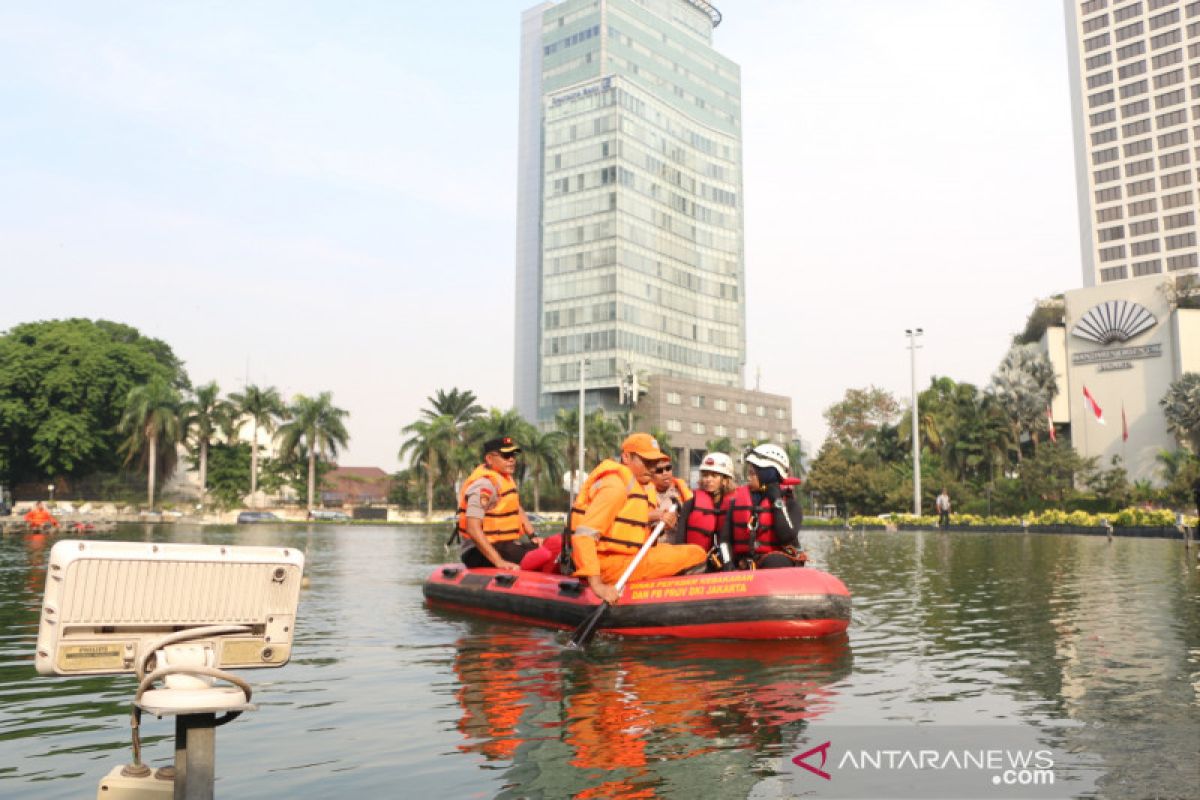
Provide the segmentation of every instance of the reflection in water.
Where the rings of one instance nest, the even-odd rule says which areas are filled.
[[[718,796],[743,796],[757,780],[759,760],[790,754],[804,725],[827,712],[836,693],[830,685],[850,674],[852,661],[848,638],[802,642],[745,642],[601,641],[584,654],[563,647],[564,635],[527,628],[468,623],[469,632],[455,644],[454,670],[460,681],[456,694],[462,707],[460,751],[478,754],[504,768],[506,788],[499,795],[591,798],[684,796],[680,793],[719,790]]]

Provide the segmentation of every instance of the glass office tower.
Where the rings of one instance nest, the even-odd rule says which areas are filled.
[[[740,388],[744,379],[745,339],[740,73],[738,66],[712,49],[712,36],[721,14],[703,0],[568,0],[534,7],[523,15],[522,36],[516,307],[515,404],[527,418],[545,420],[577,402],[580,362],[586,358],[589,407],[615,407],[621,378],[627,371],[673,376]]]

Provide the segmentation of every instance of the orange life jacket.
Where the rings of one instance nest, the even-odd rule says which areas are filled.
[[[719,509],[714,505],[712,495],[708,492],[702,489],[696,491],[692,499],[693,505],[685,522],[686,543],[697,545],[707,550],[712,547],[715,534],[719,530],[724,517],[732,502],[732,494],[727,494],[723,497]]]
[[[648,532],[650,503],[646,488],[638,482],[629,467],[607,458],[595,468],[585,481],[570,512],[569,526],[571,531],[575,532],[591,501],[591,491],[596,482],[610,475],[617,475],[625,487],[627,496],[609,532],[601,532],[598,538],[597,553],[632,553],[637,551],[647,538]]]
[[[482,523],[483,534],[491,544],[519,539],[521,531],[519,492],[512,478],[490,469],[485,465],[480,464],[463,483],[459,498],[457,527],[464,546],[472,546],[473,540],[467,535],[466,520],[466,490],[479,479],[486,478],[493,484],[498,500],[492,508],[486,511]]]
[[[733,556],[759,555],[782,550],[781,545],[776,539],[773,527],[774,510],[769,499],[764,495],[755,507],[749,486],[743,485],[734,490],[728,510],[732,517]],[[755,524],[752,531],[752,520]]]
[[[27,524],[34,526],[52,525],[57,526],[57,520],[51,515],[49,511],[43,508],[35,508],[25,514],[24,519]]]

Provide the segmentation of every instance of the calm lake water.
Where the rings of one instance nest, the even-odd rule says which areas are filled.
[[[905,790],[887,778],[840,770],[830,782],[792,764],[792,757],[830,740],[831,754],[870,742],[922,742],[944,750],[975,739],[1003,748],[1016,738],[1056,752],[1052,797],[1200,798],[1200,573],[1181,542],[1058,535],[805,532],[805,543],[815,566],[840,576],[854,593],[854,620],[848,635],[831,641],[761,643],[598,640],[585,654],[565,649],[566,634],[433,611],[424,606],[420,586],[433,565],[451,559],[442,551],[443,528],[249,527],[220,529],[167,526],[118,530],[101,538],[301,547],[312,584],[303,593],[293,660],[283,669],[246,671],[260,708],[217,730],[217,790],[220,797],[602,798],[897,797]],[[113,765],[129,761],[128,706],[134,691],[133,678],[61,679],[36,676],[32,656],[50,541],[12,535],[0,539],[0,798],[94,798],[99,780]],[[147,760],[157,767],[172,760],[173,723],[148,717],[142,724]],[[980,775],[966,775],[961,796],[1013,797],[980,785]]]

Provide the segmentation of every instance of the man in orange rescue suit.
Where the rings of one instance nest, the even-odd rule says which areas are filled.
[[[521,450],[511,437],[499,437],[483,444],[483,462],[466,478],[459,498],[457,526],[462,548],[462,562],[470,568],[491,567],[516,571],[523,556],[536,547],[533,527],[520,506],[518,490],[512,477]],[[519,541],[523,533],[534,543],[526,544]]]
[[[619,599],[614,585],[648,537],[650,504],[647,494],[653,467],[668,460],[653,437],[644,433],[634,433],[623,442],[620,463],[607,458],[593,470],[582,486],[570,515],[575,576],[586,579],[593,592],[607,602],[614,603]],[[634,581],[673,575],[705,562],[706,554],[702,548],[691,544],[663,545],[650,548],[630,578]]]

